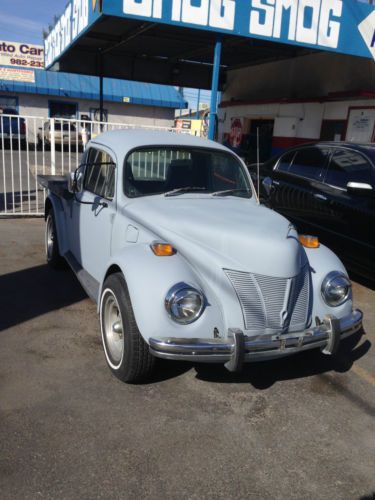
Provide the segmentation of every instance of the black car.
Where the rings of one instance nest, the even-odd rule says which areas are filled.
[[[289,150],[273,158],[260,166],[261,193],[265,196],[267,204],[293,221],[300,231],[312,233],[319,236],[323,243],[335,250],[352,269],[367,277],[375,278],[375,144],[332,143],[328,142],[301,146]]]

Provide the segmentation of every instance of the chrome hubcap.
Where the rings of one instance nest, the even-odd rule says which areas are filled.
[[[114,363],[120,363],[122,359],[124,350],[123,327],[121,314],[116,297],[111,293],[107,291],[103,303],[103,314],[102,318],[103,324],[103,331],[109,356]]]

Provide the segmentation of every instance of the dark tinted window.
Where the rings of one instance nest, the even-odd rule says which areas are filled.
[[[296,153],[295,154],[295,151],[284,154],[280,159],[277,168],[277,170],[282,171],[288,171],[291,163]]]
[[[291,165],[288,172],[302,177],[305,177],[311,179],[321,180],[322,173],[326,163],[328,155],[328,151],[325,149],[315,147],[313,148],[305,148],[297,152]]]
[[[113,199],[115,186],[115,164],[110,155],[103,151],[92,148],[88,151],[87,162],[85,173],[84,188],[85,189],[101,197],[108,199]]]
[[[364,156],[357,152],[347,149],[343,149],[341,150],[336,150],[332,156],[330,164],[325,181],[328,184],[342,188],[346,188],[348,182],[352,181],[366,183],[375,186],[374,171],[373,167]]]

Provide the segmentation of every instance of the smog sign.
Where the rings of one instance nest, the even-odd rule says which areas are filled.
[[[19,67],[37,69],[44,69],[44,50],[43,46],[14,42],[4,41],[0,40],[0,65],[3,66]]]
[[[172,25],[183,28],[190,28],[264,40],[370,58],[375,48],[375,24],[374,4],[355,0],[105,0],[70,0],[64,12],[45,42],[46,67],[52,66],[80,35],[89,31],[97,22],[99,18],[113,18]]]

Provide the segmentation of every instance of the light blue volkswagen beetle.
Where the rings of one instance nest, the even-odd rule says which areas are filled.
[[[308,349],[319,348],[326,354],[335,354],[341,340],[361,328],[362,312],[353,309],[351,287],[345,268],[336,256],[313,237],[299,235],[287,219],[260,205],[247,170],[240,158],[222,145],[195,137],[164,132],[114,131],[99,136],[89,143],[81,165],[69,179],[41,176],[39,181],[50,190],[45,204],[46,222],[46,253],[48,263],[54,268],[66,259],[90,297],[97,302],[105,357],[110,368],[122,381],[135,382],[150,376],[156,357],[174,360],[223,363],[231,371],[240,370],[244,363],[288,356]]]

